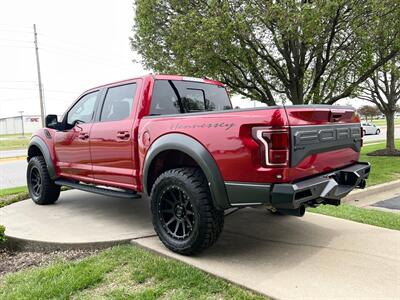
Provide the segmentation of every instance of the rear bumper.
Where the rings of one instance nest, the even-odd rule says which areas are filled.
[[[340,204],[340,199],[344,197],[355,188],[364,188],[365,182],[369,175],[371,167],[369,163],[365,162],[359,162],[350,166],[333,171],[327,174],[320,175],[293,183],[267,184],[268,183],[225,182],[225,185],[229,200],[231,206],[248,206],[267,205],[277,209],[286,209],[290,210],[297,209],[305,204],[312,205],[324,203],[337,205]]]
[[[273,185],[270,195],[271,206],[277,209],[296,209],[305,204],[316,204],[325,203],[338,205],[340,203],[340,199],[344,197],[354,189],[357,188],[363,188],[365,185],[365,181],[369,175],[371,167],[369,163],[365,162],[360,162],[342,169],[337,170],[330,173],[318,176],[291,184],[277,184]]]

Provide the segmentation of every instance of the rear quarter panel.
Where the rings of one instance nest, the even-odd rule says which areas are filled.
[[[282,168],[262,166],[259,146],[251,136],[251,128],[258,126],[288,126],[291,119],[290,126],[308,126],[332,124],[326,118],[330,111],[330,106],[326,110],[308,108],[291,110],[289,107],[286,112],[283,107],[267,107],[269,108],[246,110],[235,110],[222,112],[202,113],[168,116],[152,116],[144,117],[141,121],[139,131],[139,160],[142,167],[147,151],[153,142],[161,136],[170,133],[181,133],[192,137],[202,144],[211,154],[216,162],[225,181],[268,183],[291,182],[303,178],[330,171],[357,162],[359,158],[359,152],[349,148],[340,149],[311,155],[307,157],[295,166]],[[337,124],[359,123],[358,119],[354,117],[354,113],[348,111]]]
[[[271,108],[256,110],[235,110],[216,113],[199,113],[171,116],[164,116],[144,117],[141,121],[139,132],[139,157],[142,167],[144,162],[147,151],[153,142],[163,135],[171,133],[179,133],[187,135],[195,139],[203,145],[211,154],[216,162],[225,181],[262,182],[273,182],[277,174],[282,174],[286,171],[281,168],[265,168],[261,166],[261,158],[259,146],[251,135],[251,128],[255,126],[266,126],[266,124],[273,124],[281,126],[287,126],[287,119],[283,108]]]

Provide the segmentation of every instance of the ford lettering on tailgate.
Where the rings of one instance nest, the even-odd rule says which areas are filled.
[[[331,151],[344,148],[351,148],[358,152],[361,150],[361,129],[360,124],[334,124],[336,125],[306,126],[301,126],[291,127],[291,136],[292,146],[291,165],[295,166],[305,158],[310,155],[318,153]]]

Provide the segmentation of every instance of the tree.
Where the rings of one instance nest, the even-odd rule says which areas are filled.
[[[373,117],[378,116],[380,113],[379,109],[375,106],[368,105],[364,105],[357,109],[358,114],[368,120],[368,118],[373,119]]]
[[[395,146],[395,127],[394,120],[395,114],[399,107],[400,99],[400,58],[397,58],[390,61],[382,68],[374,72],[362,86],[363,94],[358,98],[374,103],[385,116],[387,125],[387,130],[386,149],[388,154],[396,153]]]
[[[400,2],[388,0],[295,0],[279,1],[257,0],[241,1],[235,0],[184,1],[178,0],[136,0],[136,10],[134,35],[131,41],[133,49],[141,55],[145,66],[157,72],[186,74],[200,77],[205,76],[219,79],[235,92],[270,105],[276,105],[277,99],[290,100],[293,104],[326,103],[331,104],[340,99],[350,96],[361,83],[388,61],[399,54],[400,44]],[[385,44],[387,49],[393,49],[381,57],[374,56],[378,40]],[[389,38],[385,35],[390,32]]]

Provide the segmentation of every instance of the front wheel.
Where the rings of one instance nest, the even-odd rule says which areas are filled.
[[[194,168],[180,168],[167,171],[159,176],[153,186],[151,193],[151,207],[153,218],[153,226],[160,239],[166,247],[175,252],[186,255],[198,253],[214,244],[218,238],[222,230],[224,222],[224,211],[216,209],[213,205],[207,181],[201,170]]]
[[[56,202],[59,198],[60,192],[61,187],[53,182],[50,177],[48,172],[45,160],[42,156],[38,156],[31,158],[28,164],[27,171],[27,182],[29,193],[32,199],[36,204],[43,205],[52,204]]]

